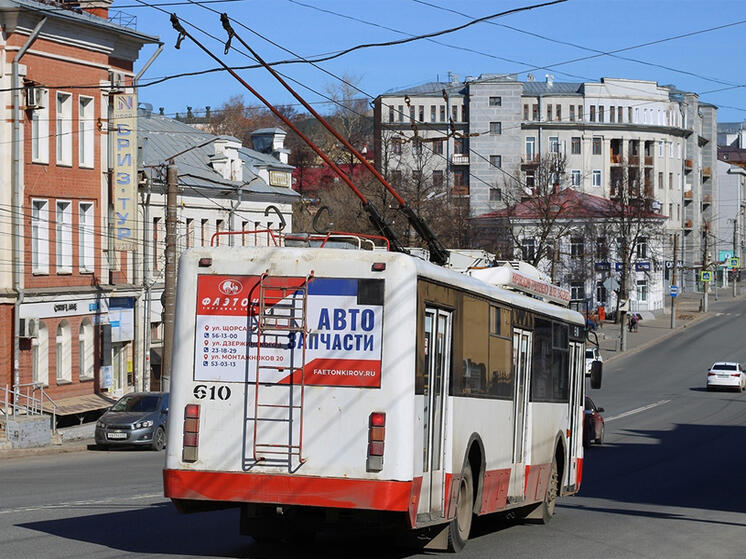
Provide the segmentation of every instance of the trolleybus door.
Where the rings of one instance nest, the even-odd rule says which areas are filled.
[[[531,424],[529,415],[529,389],[532,346],[532,332],[514,328],[513,341],[513,357],[515,377],[514,402],[514,423],[512,465],[512,472],[509,490],[509,497],[523,497],[525,485],[525,468],[527,456],[527,450],[530,446],[530,438]]]
[[[570,360],[569,367],[570,397],[568,415],[568,429],[570,433],[568,458],[568,462],[566,467],[567,477],[564,484],[568,490],[574,490],[577,482],[577,461],[582,447],[584,402],[583,385],[585,369],[585,359],[583,345],[576,342],[570,342]]]
[[[445,439],[445,417],[449,378],[451,343],[451,329],[452,319],[451,312],[427,307],[425,313],[425,357],[426,367],[424,393],[423,430],[423,477],[421,495],[418,508],[419,514],[430,514],[432,518],[445,516],[444,505],[445,471],[444,459]]]

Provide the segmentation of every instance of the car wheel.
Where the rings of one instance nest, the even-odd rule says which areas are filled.
[[[605,425],[602,425],[601,428],[599,436],[596,442],[599,445],[603,445],[605,432]]]
[[[153,438],[151,445],[152,450],[157,451],[162,451],[166,444],[166,436],[165,431],[162,427],[158,427],[154,433]]]

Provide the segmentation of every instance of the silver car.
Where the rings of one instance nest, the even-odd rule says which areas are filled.
[[[97,422],[95,432],[95,443],[100,448],[107,448],[115,445],[120,446],[124,445],[147,446],[156,451],[162,450],[166,444],[166,423],[169,401],[169,394],[164,392],[142,392],[128,394],[119,399]]]

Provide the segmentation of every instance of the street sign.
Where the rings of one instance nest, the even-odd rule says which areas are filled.
[[[595,271],[610,271],[611,266],[609,262],[596,262],[595,261],[594,266]]]
[[[707,283],[712,281],[712,272],[710,271],[701,271],[700,274],[700,281],[704,283]]]
[[[679,293],[679,287],[675,285],[670,285],[669,288],[669,292],[671,297],[676,297]]]
[[[668,269],[672,269],[673,267],[673,262],[672,260],[669,260],[665,261],[665,268]],[[678,260],[678,264],[677,267],[682,269],[683,265],[683,260]]]
[[[650,262],[636,262],[635,265],[635,270],[638,271],[650,271],[651,267],[651,266]]]
[[[608,291],[616,291],[619,287],[619,282],[614,278],[610,277],[608,278],[602,282],[602,284],[606,289]]]
[[[738,257],[731,257],[729,260],[729,266],[732,268],[739,268],[740,266],[740,258]]]
[[[624,263],[620,262],[616,262],[615,265],[615,270],[618,271],[622,271],[624,268]]]

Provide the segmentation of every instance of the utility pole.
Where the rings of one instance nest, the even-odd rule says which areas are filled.
[[[709,270],[709,257],[708,236],[706,232],[704,239],[703,264],[702,270],[705,271]],[[708,312],[708,306],[709,282],[703,281],[703,297],[702,312]]]
[[[170,391],[170,381],[173,351],[176,284],[176,276],[177,272],[176,263],[177,212],[178,177],[177,168],[172,159],[167,168],[166,236],[165,265],[165,281],[163,303],[163,313],[164,333],[161,378],[161,391]]]
[[[737,214],[734,220],[733,231],[733,251],[732,256],[736,258],[740,255],[738,254],[737,237],[737,227],[739,214]],[[732,296],[735,298],[737,295],[737,284],[736,284],[738,268],[731,267],[732,283]]]
[[[678,234],[674,234],[673,253],[673,259],[672,274],[671,285],[676,287],[677,283],[678,254]],[[676,326],[677,297],[672,294],[671,297],[671,315],[670,326],[673,330]]]

